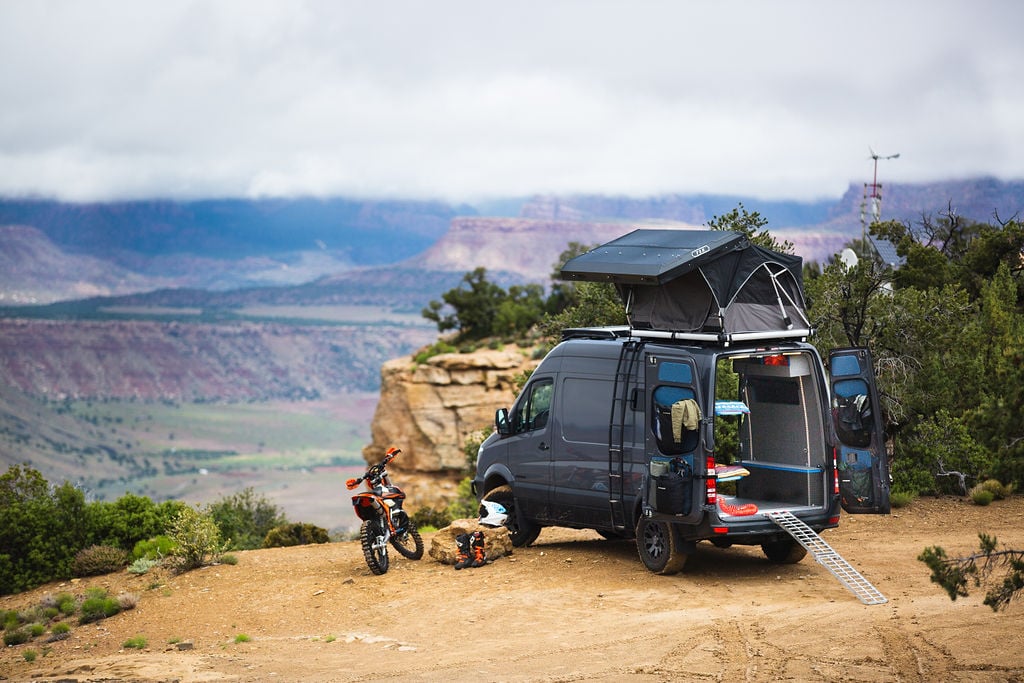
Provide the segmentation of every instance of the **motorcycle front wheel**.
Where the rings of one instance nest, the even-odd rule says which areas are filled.
[[[371,572],[376,575],[381,575],[387,572],[389,567],[389,561],[386,544],[375,545],[382,534],[381,520],[369,520],[362,523],[360,531],[360,540],[364,558]]]
[[[416,528],[409,522],[406,532],[393,535],[390,540],[395,549],[404,557],[411,560],[418,560],[422,558],[424,550],[424,545],[421,536]]]

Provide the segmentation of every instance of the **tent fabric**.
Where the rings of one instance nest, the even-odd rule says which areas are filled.
[[[631,325],[637,329],[667,330],[679,332],[715,332],[727,334],[780,331],[809,327],[802,287],[802,259],[797,256],[778,253],[750,243],[742,233],[722,231],[702,231],[639,229],[571,260],[562,269],[562,279],[614,282],[625,304]]]

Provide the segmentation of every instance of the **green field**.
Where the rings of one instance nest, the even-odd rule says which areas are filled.
[[[321,401],[238,404],[193,404],[80,401],[66,404],[69,413],[109,441],[121,443],[137,465],[133,476],[106,477],[102,463],[81,483],[95,499],[113,500],[128,492],[160,500],[172,498],[194,503],[208,503],[251,486],[280,506],[292,521],[311,522],[327,528],[349,527],[354,521],[343,483],[345,478],[359,474],[365,467],[360,451],[370,440],[370,424],[378,395],[362,392]]]

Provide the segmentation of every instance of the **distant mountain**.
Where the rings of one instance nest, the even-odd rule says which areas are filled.
[[[485,208],[520,216],[484,217],[471,207],[428,202],[333,199],[254,200],[229,199],[188,202],[148,201],[100,204],[70,204],[51,201],[0,199],[0,225],[29,226],[0,229],[0,303],[47,303],[91,296],[120,296],[130,293],[139,304],[232,307],[261,303],[308,305],[360,303],[415,311],[456,284],[463,273],[484,265],[498,283],[546,282],[556,259],[569,241],[595,245],[644,224],[701,225],[741,204],[762,215],[775,236],[791,241],[804,260],[824,262],[861,234],[865,187],[853,183],[838,201],[769,201],[737,196],[677,195],[637,198],[589,195],[537,196],[521,200],[490,201]],[[1020,214],[1024,206],[1024,182],[982,179],[882,186],[882,218],[915,223],[924,215],[936,218],[951,208],[963,218],[987,222]]]
[[[169,286],[172,282],[165,278],[145,276],[95,256],[70,254],[56,245],[42,232],[36,228],[22,225],[0,225],[0,305],[37,304],[99,296],[109,296]]]
[[[617,220],[631,221],[666,220],[701,226],[715,216],[725,214],[741,203],[750,211],[756,211],[770,219],[772,225],[791,227],[812,226],[824,222],[835,205],[835,200],[822,200],[806,202],[785,200],[764,200],[747,197],[724,195],[685,195],[671,194],[642,198],[619,197],[599,195],[586,195],[560,196],[540,195],[531,198],[524,204],[520,215],[525,218],[552,220],[590,221]]]
[[[39,229],[60,247],[73,252],[97,256],[117,262],[128,255],[149,257],[181,253],[217,259],[236,259],[270,254],[319,250],[344,253],[354,264],[373,265],[405,258],[425,249],[446,231],[452,217],[474,211],[468,207],[454,207],[438,202],[298,198],[294,199],[217,199],[194,201],[153,200],[104,203],[69,203],[46,200],[0,199],[0,225],[27,225]]]

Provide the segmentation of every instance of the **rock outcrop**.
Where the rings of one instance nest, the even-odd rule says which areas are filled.
[[[530,359],[530,351],[510,345],[500,350],[482,350],[468,354],[452,353],[434,356],[418,365],[408,356],[385,362],[381,370],[381,395],[371,427],[372,442],[363,449],[366,462],[377,462],[388,447],[393,445],[402,449],[402,456],[394,462],[394,468],[422,472],[447,472],[463,469],[467,463],[463,448],[467,438],[476,431],[492,429],[495,409],[509,406],[515,397],[516,377],[536,367],[538,361]]]

